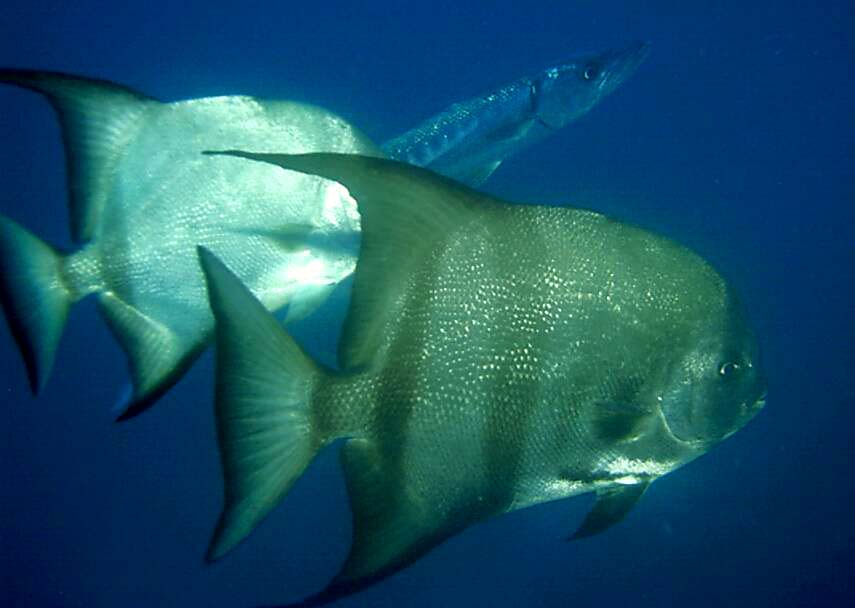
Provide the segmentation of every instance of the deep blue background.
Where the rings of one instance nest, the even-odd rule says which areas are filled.
[[[742,293],[762,343],[770,391],[767,409],[747,428],[695,463],[658,481],[625,523],[584,543],[564,543],[588,505],[586,498],[556,502],[496,519],[456,537],[401,574],[343,602],[341,606],[799,606],[852,604],[855,555],[852,467],[855,418],[853,275],[854,52],[849,2],[627,2],[494,2],[461,6],[459,1],[359,3],[143,2],[116,9],[114,2],[6,1],[0,21],[0,65],[58,70],[115,80],[164,100],[237,93],[305,100],[333,108],[382,141],[447,105],[574,53],[645,39],[652,43],[651,56],[634,77],[584,119],[504,165],[487,187],[509,198],[593,207],[675,237],[712,260]],[[201,560],[220,507],[221,489],[213,429],[210,355],[151,412],[126,424],[113,425],[109,409],[124,378],[124,361],[90,300],[74,308],[50,384],[37,401],[28,396],[24,370],[4,324],[0,338],[0,606],[244,606],[296,599],[320,588],[337,569],[349,543],[349,515],[334,450],[324,454],[253,537],[222,562],[208,567]],[[68,246],[63,155],[56,122],[47,104],[32,94],[4,87],[0,89],[0,210],[56,244]]]

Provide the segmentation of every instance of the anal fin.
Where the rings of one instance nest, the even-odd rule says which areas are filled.
[[[372,442],[364,439],[350,439],[342,449],[342,459],[353,518],[353,540],[350,552],[341,570],[326,588],[317,594],[294,604],[287,605],[287,608],[306,608],[324,605],[361,590],[405,568],[445,540],[459,532],[479,518],[460,513],[455,517],[439,519],[431,514],[437,512],[428,504],[422,505],[418,497],[413,495],[400,485],[399,477],[393,474]]]
[[[133,389],[127,393],[127,399],[117,405],[118,420],[126,420],[144,411],[169,389],[189,367],[201,351],[204,343],[190,349],[180,341],[173,331],[107,291],[99,296],[99,308],[113,334],[127,355]]]

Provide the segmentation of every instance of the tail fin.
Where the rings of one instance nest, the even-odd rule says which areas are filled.
[[[58,114],[62,126],[68,169],[72,237],[78,242],[89,240],[92,236],[100,213],[109,195],[115,169],[125,148],[139,128],[144,111],[157,102],[152,99],[125,87],[105,81],[75,77],[58,73],[24,70],[0,69],[0,83],[7,83],[30,89],[46,96]]]
[[[309,464],[324,441],[313,427],[310,401],[314,385],[323,372],[279,325],[275,319],[228,268],[209,251],[199,247],[199,258],[207,280],[210,303],[216,319],[217,368],[216,391],[216,410],[219,442],[225,485],[225,506],[207,554],[209,560],[217,559],[241,542],[284,496]]]
[[[11,331],[24,359],[32,391],[37,394],[43,387],[50,373],[57,348],[73,298],[62,277],[62,257],[60,253],[43,241],[7,218],[0,216],[0,297]]]

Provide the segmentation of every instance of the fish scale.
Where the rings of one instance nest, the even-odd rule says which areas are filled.
[[[239,145],[256,149],[306,151],[319,149],[379,153],[370,141],[338,116],[310,105],[284,101],[264,101],[243,95],[162,103],[116,84],[55,73],[0,69],[0,81],[39,91],[51,101],[62,123],[68,165],[72,235],[80,248],[69,254],[58,251],[8,219],[0,216],[0,297],[13,334],[23,353],[33,391],[39,391],[48,377],[70,306],[88,294],[97,294],[102,314],[127,356],[132,388],[116,408],[123,419],[145,410],[179,379],[206,345],[214,326],[194,248],[201,243],[224,257],[269,307],[280,308],[289,303],[289,318],[298,318],[311,310],[354,265],[353,251],[311,246],[307,239],[313,232],[355,233],[360,225],[353,202],[340,186],[275,168],[202,155],[205,148]],[[281,226],[304,226],[299,238],[270,238]]]
[[[324,590],[292,606],[319,606],[358,591],[411,564],[435,546],[474,523],[522,507],[593,491],[598,499],[572,538],[581,538],[604,531],[628,513],[655,479],[689,462],[745,424],[764,404],[764,380],[753,365],[758,349],[733,292],[709,264],[682,246],[649,232],[585,210],[513,204],[494,199],[432,172],[383,159],[337,154],[286,155],[228,151],[221,154],[264,162],[340,181],[356,199],[362,216],[362,243],[336,371],[321,368],[307,357],[231,272],[208,250],[199,251],[217,323],[217,406],[226,500],[208,555],[216,560],[242,541],[283,496],[323,446],[343,437],[342,460],[353,517],[353,544],[343,567]],[[745,369],[737,379],[720,371]],[[310,423],[320,417],[322,433]]]
[[[201,156],[206,148],[236,147],[293,152],[320,150],[379,153],[358,131],[333,114],[302,104],[240,96],[214,97],[163,103],[118,84],[57,73],[0,68],[0,82],[35,90],[50,100],[62,124],[69,181],[70,233],[81,248],[68,257],[5,217],[0,219],[0,297],[13,335],[22,353],[33,392],[39,392],[47,380],[70,307],[86,294],[97,294],[102,313],[127,355],[132,384],[115,408],[123,420],[148,408],[179,379],[207,343],[213,327],[193,249],[198,243],[218,252],[266,304],[276,309],[288,304],[288,321],[308,315],[354,270],[359,221],[354,202],[337,187],[321,186],[317,180]],[[458,104],[389,143],[395,154],[480,184],[510,154],[583,113],[634,69],[647,51],[644,44],[620,52],[591,55],[520,80],[481,97]],[[591,62],[601,62],[598,77],[582,81],[578,75],[589,73]]]

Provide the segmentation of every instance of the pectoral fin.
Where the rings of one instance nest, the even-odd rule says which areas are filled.
[[[292,252],[309,247],[308,241],[316,229],[314,226],[302,224],[286,224],[274,228],[264,227],[253,227],[249,228],[245,227],[227,229],[229,232],[247,237],[263,237],[275,243],[285,252]]]
[[[314,225],[300,224],[286,224],[279,227],[271,228],[255,227],[228,229],[232,233],[247,237],[263,237],[274,243],[283,251],[287,253],[292,253],[307,249],[336,254],[351,253],[356,254],[360,240],[359,232],[342,230],[327,232],[319,230]]]
[[[637,484],[629,485],[622,485],[598,491],[595,504],[575,533],[566,540],[576,540],[595,535],[603,531],[622,520],[633,508],[649,486],[650,482],[646,481]]]
[[[612,401],[597,403],[588,414],[590,421],[590,427],[602,441],[611,443],[618,442],[631,442],[642,436],[654,419],[653,411],[630,398],[617,401]]]

